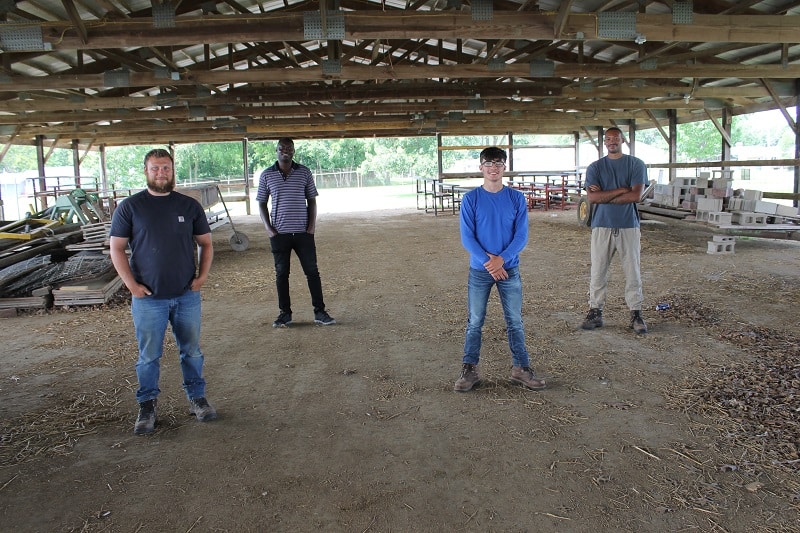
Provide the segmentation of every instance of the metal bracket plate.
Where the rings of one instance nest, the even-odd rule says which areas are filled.
[[[597,19],[598,25],[598,38],[605,39],[633,40],[637,36],[636,27],[636,13],[630,12],[600,12]]]
[[[553,61],[545,60],[535,60],[530,63],[530,75],[533,77],[554,77],[555,73],[555,64]]]
[[[130,87],[130,71],[123,69],[118,70],[111,70],[103,73],[103,83],[105,87]]]
[[[672,20],[674,25],[688,25],[693,23],[693,2],[690,0],[689,1],[677,2],[673,3],[672,12]]]
[[[471,5],[472,21],[489,21],[493,20],[493,0],[472,0]]]
[[[342,40],[345,38],[345,27],[344,16],[341,11],[336,11],[330,10],[326,12],[324,29],[321,13],[317,11],[308,11],[304,12],[303,24],[304,26],[304,39],[319,39]]]
[[[22,25],[0,24],[0,50],[7,51],[37,51],[48,50],[51,48],[48,42],[47,48],[43,40],[42,26],[38,25]]]

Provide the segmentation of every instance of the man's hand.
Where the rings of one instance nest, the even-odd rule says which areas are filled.
[[[194,291],[200,291],[200,290],[207,280],[207,278],[198,276],[193,279],[191,285],[191,290]]]
[[[131,285],[127,285],[130,292],[133,297],[141,298],[146,296],[150,296],[152,294],[149,288],[144,285],[134,281]]]
[[[491,254],[487,252],[487,256],[489,256],[489,260],[483,264],[483,265],[496,281],[501,280],[508,279],[508,274],[504,268],[504,261],[502,257],[497,255]]]

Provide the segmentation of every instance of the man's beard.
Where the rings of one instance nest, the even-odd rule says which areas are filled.
[[[175,186],[175,181],[173,177],[168,182],[163,185],[159,185],[155,179],[148,178],[147,182],[148,188],[154,192],[163,194],[164,193],[168,193],[173,191]]]

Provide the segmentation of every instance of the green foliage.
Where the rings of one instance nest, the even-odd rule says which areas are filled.
[[[395,138],[373,139],[367,140],[369,144],[369,149],[363,162],[358,168],[361,173],[370,177],[374,184],[388,184],[395,180],[410,179],[414,177],[432,177],[437,174],[436,141],[434,137],[414,137],[412,138]]]
[[[35,147],[30,146],[11,145],[0,165],[0,171],[15,173],[34,170],[38,168]],[[72,150],[66,149],[55,149],[45,163],[45,167],[73,167],[73,157]],[[99,155],[96,151],[92,151],[87,154],[79,154],[84,158],[81,164],[81,174],[85,176],[94,176],[99,177],[100,172]]]
[[[297,139],[295,160],[308,166],[315,173],[343,170],[360,172],[363,185],[385,184],[421,177],[435,177],[438,173],[436,136],[429,135],[409,138],[378,138],[311,140]],[[241,142],[175,145],[176,177],[179,181],[200,181],[212,178],[241,178],[243,158]],[[734,117],[732,123],[732,138],[737,145],[781,147],[786,158],[794,156],[794,135],[779,112],[771,111],[773,117],[767,118],[761,113]],[[712,122],[706,120],[678,126],[678,162],[707,161],[720,160],[722,145],[721,136]],[[144,186],[143,157],[151,148],[169,148],[164,146],[109,147],[106,151],[106,164],[109,187],[122,188],[139,188]],[[482,147],[509,144],[507,135],[476,135],[472,136],[447,136],[442,138],[444,147],[467,146],[462,149],[440,150],[443,169],[452,168],[457,161],[477,160]],[[261,171],[276,161],[277,140],[248,142],[247,174],[256,178]],[[20,172],[37,169],[35,148],[30,146],[11,146],[0,163],[0,169],[7,172]],[[573,142],[572,135],[519,135],[514,137],[514,145],[567,145]],[[100,177],[100,159],[97,150],[82,155],[81,175]],[[655,127],[636,132],[637,141],[667,150],[667,144]],[[68,149],[55,149],[45,166],[72,166],[72,151]]]
[[[146,184],[144,173],[144,157],[152,148],[161,148],[168,149],[168,147],[162,146],[126,146],[124,147],[111,147],[106,150],[106,161],[108,181],[110,188],[143,188]]]
[[[205,143],[178,145],[175,149],[175,174],[177,182],[195,182],[228,177],[243,178],[243,156],[241,143],[226,142],[228,143]]]
[[[720,133],[711,121],[707,120],[686,124],[679,124],[677,127],[677,140],[679,148],[676,155],[677,162],[710,161],[719,160],[721,156],[722,142]]]

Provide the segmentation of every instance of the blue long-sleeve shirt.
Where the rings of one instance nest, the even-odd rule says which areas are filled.
[[[499,192],[493,193],[479,187],[465,194],[462,198],[460,213],[460,229],[462,244],[470,255],[470,268],[485,270],[483,264],[490,259],[485,252],[501,256],[505,262],[504,268],[512,268],[519,265],[519,255],[526,245],[528,238],[528,213],[526,200],[521,192],[505,186]]]

